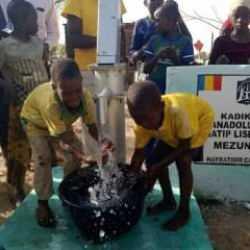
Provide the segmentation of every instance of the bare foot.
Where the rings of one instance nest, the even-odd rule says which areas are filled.
[[[47,202],[47,205],[46,202],[39,202],[36,211],[36,215],[37,223],[42,227],[49,227],[51,228],[56,226],[56,220],[53,212],[49,206]]]
[[[187,224],[188,221],[190,217],[190,212],[188,211],[177,211],[177,212],[173,218],[172,218],[168,221],[163,224],[162,227],[163,230],[175,231],[177,230],[186,224]]]
[[[156,204],[156,205],[148,207],[147,209],[147,213],[150,215],[156,215],[163,212],[168,211],[170,211],[175,210],[177,205],[175,200],[173,199],[171,200],[163,200]]]

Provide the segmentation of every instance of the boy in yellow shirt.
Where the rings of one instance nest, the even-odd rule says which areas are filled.
[[[213,125],[214,117],[214,113],[210,105],[204,100],[197,96],[185,93],[174,93],[161,96],[160,92],[155,84],[149,81],[135,83],[128,89],[128,106],[130,113],[136,124],[135,132],[136,140],[136,147],[131,160],[131,166],[138,172],[145,159],[148,172],[150,190],[157,179],[158,179],[162,189],[163,195],[163,201],[148,209],[152,215],[165,210],[171,210],[176,208],[176,202],[172,190],[167,166],[175,162],[178,170],[181,196],[180,200],[180,204],[175,216],[163,224],[163,228],[170,230],[176,230],[188,222],[190,215],[189,203],[193,185],[193,180],[191,166],[192,160],[198,161],[202,159],[202,147],[208,137]],[[152,138],[157,139],[152,152],[145,153],[145,148]]]
[[[32,157],[35,167],[34,185],[38,198],[38,207],[36,211],[37,222],[40,226],[49,227],[55,226],[56,222],[55,217],[49,205],[48,201],[53,192],[51,167],[52,159],[52,153],[51,148],[52,142],[63,146],[65,161],[64,171],[66,175],[80,167],[80,162],[83,154],[81,144],[77,139],[72,129],[72,125],[79,117],[87,127],[91,136],[97,140],[98,136],[95,117],[95,106],[92,97],[86,90],[82,91],[82,78],[77,64],[72,59],[62,59],[53,65],[52,74],[52,82],[43,84],[32,91],[24,103],[21,114],[21,119],[23,124],[32,149]]]
[[[90,65],[96,63],[97,32],[98,12],[98,0],[66,0],[62,11],[61,15],[67,19],[67,32],[66,47],[73,49],[74,53],[75,54],[70,57],[74,56],[75,59],[81,71],[82,76],[86,86],[93,94],[95,90],[93,86],[94,78],[93,72],[89,68]],[[122,0],[121,3],[121,13],[124,14],[126,10]]]

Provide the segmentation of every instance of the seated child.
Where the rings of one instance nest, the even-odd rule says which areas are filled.
[[[161,96],[160,92],[155,83],[149,81],[134,83],[129,89],[127,98],[129,111],[136,124],[135,132],[136,140],[136,147],[131,160],[131,166],[138,171],[145,159],[149,175],[149,184],[152,188],[156,179],[159,179],[163,194],[163,200],[155,206],[149,208],[149,213],[154,214],[166,210],[176,209],[176,202],[173,194],[169,177],[168,166],[175,161],[178,170],[181,196],[179,208],[173,218],[162,226],[169,230],[176,230],[188,222],[190,215],[189,203],[193,186],[192,169],[191,171],[192,160],[201,160],[202,156],[202,147],[208,137],[213,125],[214,117],[214,113],[210,105],[204,100],[197,96],[185,93],[174,93]],[[152,138],[157,139],[157,143],[152,150],[152,152],[146,155],[144,150],[146,146]]]
[[[97,140],[98,136],[95,117],[95,105],[91,96],[87,90],[82,90],[82,78],[77,64],[72,59],[62,59],[55,63],[52,69],[52,82],[43,84],[32,91],[24,103],[21,115],[21,119],[23,124],[32,149],[32,157],[35,167],[34,185],[38,198],[38,207],[36,211],[37,221],[40,226],[49,227],[55,226],[56,221],[48,201],[53,192],[52,184],[51,161],[51,142],[58,144],[63,145],[65,161],[64,171],[66,175],[80,167],[80,161],[82,157],[82,151],[81,144],[77,139],[72,130],[72,124],[80,117],[83,123],[87,126],[92,137]]]

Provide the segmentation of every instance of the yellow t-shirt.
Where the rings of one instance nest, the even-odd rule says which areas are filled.
[[[135,129],[136,141],[136,148],[143,148],[152,138],[159,139],[163,141],[169,145],[173,147],[177,147],[180,139],[191,139],[191,147],[196,148],[202,146],[205,142],[208,137],[211,130],[213,126],[214,116],[214,112],[211,106],[204,100],[197,96],[185,93],[175,93],[173,94],[163,95],[162,99],[164,103],[164,117],[162,125],[158,130],[149,130],[137,125],[136,125]]]
[[[62,104],[57,96],[54,91],[51,83],[46,83],[39,86],[32,91],[29,95],[24,103],[21,113],[21,119],[27,122],[26,130],[29,136],[37,136],[48,135],[56,137],[71,129],[71,125],[80,117],[82,117],[85,124],[89,125],[94,124],[96,120],[95,113],[95,106],[94,102],[90,93],[84,90],[83,94],[82,103],[78,110],[76,112],[72,113]]]
[[[72,15],[77,17],[83,20],[82,31],[82,33],[88,35],[96,37],[97,35],[97,30],[98,8],[98,0],[66,0],[65,3],[64,8],[62,12],[62,16],[67,17],[68,15]],[[88,66],[95,63],[96,61],[96,51],[95,47],[90,49],[75,49],[75,59],[78,64],[79,68],[82,70],[88,70]],[[126,10],[124,5],[122,1],[122,13],[123,15],[126,11]]]

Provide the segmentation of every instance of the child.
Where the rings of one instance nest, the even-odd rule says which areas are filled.
[[[231,33],[233,29],[232,19],[231,15],[234,10],[238,7],[241,6],[245,6],[249,8],[250,8],[250,0],[231,0],[230,3],[230,15],[223,24],[220,33],[220,35],[230,36]]]
[[[30,149],[26,137],[19,120],[19,114],[24,100],[30,91],[35,87],[41,83],[48,81],[48,76],[44,64],[43,56],[44,48],[43,42],[34,36],[37,32],[37,16],[36,11],[31,3],[21,0],[23,1],[11,1],[8,7],[8,15],[13,25],[13,32],[9,37],[5,38],[0,41],[0,70],[5,80],[9,82],[9,88],[14,90],[15,97],[9,108],[9,122],[5,121],[8,126],[8,134],[6,160],[8,168],[8,182],[16,188],[18,200],[22,200],[25,196],[24,185],[25,172],[30,162]]]
[[[249,27],[250,23],[250,9],[245,6],[238,6],[233,12],[232,17],[232,21],[233,29],[230,35],[225,35],[219,36],[215,41],[210,55],[209,64],[250,64],[250,31]]]
[[[147,56],[144,68],[145,73],[149,74],[149,79],[155,82],[159,88],[161,93],[164,94],[165,93],[166,75],[166,70],[168,66],[183,65],[187,65],[191,63],[194,59],[193,54],[193,49],[192,40],[186,28],[186,34],[179,31],[178,26],[181,19],[177,3],[172,0],[168,0],[156,11],[155,16],[158,22],[158,33],[153,36],[145,47],[143,51]]]
[[[72,131],[72,125],[79,117],[86,124],[92,137],[97,139],[98,135],[95,123],[95,106],[92,98],[86,90],[82,91],[82,78],[77,64],[72,59],[61,59],[52,67],[52,83],[46,83],[38,87],[29,95],[24,104],[21,114],[21,118],[32,149],[32,157],[35,167],[34,185],[38,198],[38,207],[36,211],[37,221],[40,226],[49,227],[55,226],[56,221],[48,201],[52,194],[51,154],[51,142],[58,144],[64,145],[65,166],[64,167],[65,175],[80,167],[81,153],[82,155],[81,145]]]
[[[193,185],[191,165],[192,160],[201,160],[202,147],[208,137],[213,125],[214,115],[213,110],[207,102],[196,96],[184,93],[175,93],[161,96],[161,94],[155,83],[148,81],[135,83],[128,89],[128,107],[131,115],[137,124],[135,129],[136,143],[136,147],[131,160],[131,165],[134,169],[139,170],[144,160],[147,160],[147,168],[150,176],[149,183],[151,188],[158,177],[163,193],[163,200],[158,204],[148,209],[151,215],[163,211],[175,209],[176,203],[171,187],[168,170],[168,165],[175,161],[178,170],[181,196],[179,207],[174,217],[164,224],[163,227],[169,230],[176,230],[188,222],[190,215],[189,203]],[[158,139],[157,143],[150,154],[146,155],[144,149],[147,144],[153,138]]]
[[[137,61],[141,59],[142,55],[142,48],[149,40],[155,33],[157,28],[157,24],[155,20],[154,13],[158,7],[159,8],[163,3],[163,0],[144,0],[144,4],[147,8],[150,15],[137,21],[134,27],[131,44],[131,47],[129,53],[129,60],[131,64],[136,64]]]

